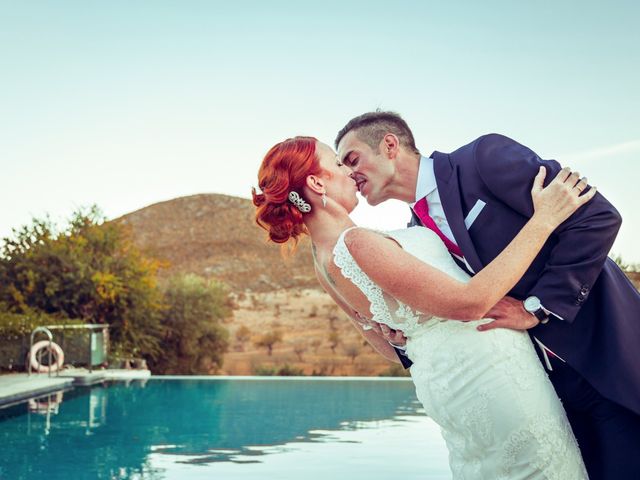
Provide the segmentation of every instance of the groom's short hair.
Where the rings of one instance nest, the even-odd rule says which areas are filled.
[[[389,111],[383,111],[377,110],[373,112],[368,112],[351,119],[339,132],[335,140],[335,145],[336,149],[344,136],[351,131],[354,131],[356,136],[374,150],[378,149],[379,145],[383,138],[388,133],[392,133],[398,137],[400,145],[408,149],[414,153],[420,154],[419,150],[417,149],[413,135],[409,127],[399,114]]]

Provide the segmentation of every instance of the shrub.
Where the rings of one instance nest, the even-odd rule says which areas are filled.
[[[258,347],[263,347],[267,348],[268,355],[271,356],[273,348],[275,344],[282,341],[282,333],[279,331],[271,331],[261,336],[254,344]]]
[[[378,375],[381,377],[411,377],[409,370],[404,368],[402,365],[394,363],[390,366],[383,372]]]
[[[181,274],[170,277],[164,292],[164,301],[167,308],[161,321],[164,334],[159,344],[164,354],[149,363],[156,373],[186,374],[208,373],[222,366],[224,353],[228,350],[229,338],[228,332],[220,323],[231,314],[231,299],[224,285],[218,282],[205,279],[193,274]]]
[[[335,348],[340,344],[341,340],[339,335],[337,331],[333,330],[329,333],[328,337],[329,345],[331,350],[335,355]]]
[[[351,359],[351,363],[353,364],[355,360],[360,354],[362,351],[361,346],[356,343],[351,343],[344,345],[343,349],[345,354]]]
[[[156,274],[161,263],[143,255],[133,244],[129,231],[125,227],[106,221],[97,207],[93,205],[87,213],[83,208],[74,212],[68,226],[59,233],[48,219],[33,219],[32,224],[13,230],[13,238],[4,238],[0,253],[0,301],[8,312],[22,314],[33,312],[56,316],[57,320],[68,318],[81,319],[83,323],[109,324],[111,344],[116,352],[153,357],[159,353],[159,340],[162,334],[160,318],[163,309],[161,293],[156,283]]]
[[[247,342],[251,337],[251,332],[249,328],[244,325],[243,325],[238,328],[238,329],[235,334],[236,340],[241,344],[243,344]]]
[[[285,365],[279,367],[275,366],[265,366],[261,365],[255,366],[253,370],[255,375],[264,376],[303,376],[304,374],[303,369],[292,366],[288,364],[283,364]]]

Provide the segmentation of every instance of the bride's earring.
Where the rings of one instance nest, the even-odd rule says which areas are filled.
[[[322,197],[322,201],[323,207],[326,207],[327,200],[326,197],[326,192],[323,192]]]

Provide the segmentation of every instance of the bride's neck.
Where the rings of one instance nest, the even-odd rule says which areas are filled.
[[[346,229],[355,225],[342,206],[327,204],[327,206],[322,208],[316,208],[313,214],[305,217],[305,223],[312,241],[318,249],[332,249],[341,233]]]

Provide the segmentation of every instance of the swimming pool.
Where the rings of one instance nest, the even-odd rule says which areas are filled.
[[[153,377],[147,381],[117,382],[89,388],[79,388],[0,410],[0,479],[176,479],[206,478],[283,479],[368,478],[441,479],[450,478],[446,448],[437,427],[422,411],[411,382],[403,379],[286,378]]]

